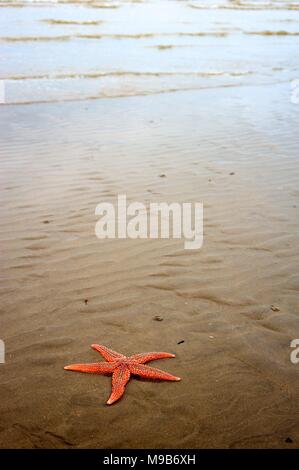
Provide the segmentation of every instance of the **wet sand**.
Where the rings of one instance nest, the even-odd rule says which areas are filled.
[[[6,363],[0,366],[0,448],[25,448],[186,448],[299,447],[298,417],[299,366],[290,362],[290,341],[299,336],[299,276],[298,105],[292,103],[288,71],[285,79],[273,80],[274,73],[269,73],[269,84],[263,75],[248,83],[221,83],[195,90],[160,90],[150,94],[143,81],[136,96],[65,101],[42,103],[1,105],[0,161],[1,179],[0,239],[1,243],[1,297],[0,336],[6,344]],[[95,235],[95,206],[102,201],[115,202],[117,194],[127,194],[128,200],[146,203],[161,201],[171,202],[202,201],[204,205],[204,245],[199,251],[183,250],[183,240],[98,240]],[[111,381],[109,377],[70,373],[63,370],[65,364],[96,361],[100,356],[89,348],[92,343],[100,343],[128,355],[144,351],[163,350],[177,354],[175,359],[156,361],[153,365],[183,378],[177,383],[131,380],[122,401],[110,407],[105,404],[110,392]],[[285,41],[285,37],[255,38],[251,40],[270,41]],[[89,9],[91,13],[85,21],[99,21]],[[299,38],[290,37],[294,48]],[[154,53],[172,54],[172,49]],[[284,65],[288,69],[288,58],[283,57]]]

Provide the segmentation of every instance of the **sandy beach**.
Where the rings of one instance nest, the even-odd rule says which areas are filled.
[[[299,36],[299,4],[295,2],[247,2],[197,1],[79,2],[0,2],[0,81],[5,84],[5,100],[0,106],[0,210],[1,276],[0,335],[6,348],[5,364],[0,364],[0,448],[294,448],[299,446],[299,365],[290,361],[292,339],[299,338],[299,197],[298,132],[299,106],[292,97],[291,82],[299,78],[298,56]],[[185,250],[182,240],[162,240],[98,239],[95,235],[95,208],[101,201],[114,202],[119,194],[126,194],[129,201],[152,202],[204,202],[204,242],[201,250]],[[111,389],[111,377],[64,372],[65,364],[98,361],[99,355],[89,347],[96,342],[128,355],[148,351],[169,351],[177,356],[151,364],[182,378],[180,383],[131,380],[121,401],[111,406],[105,405]]]

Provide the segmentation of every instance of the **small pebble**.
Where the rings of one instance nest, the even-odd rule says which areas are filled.
[[[88,299],[84,299],[85,306],[86,305],[88,304]]]
[[[285,439],[286,444],[287,443],[293,443],[293,442],[292,438],[288,437]]]
[[[50,223],[49,220],[44,220],[43,223],[46,224]]]
[[[229,175],[235,175],[235,172],[230,172]]]
[[[272,305],[271,306],[271,310],[275,312],[281,311],[280,310],[280,308],[276,306]]]
[[[156,321],[163,321],[163,317],[162,317],[158,315],[157,315],[152,318]]]
[[[160,178],[165,178],[166,176],[166,174],[160,174],[160,176],[159,174]]]

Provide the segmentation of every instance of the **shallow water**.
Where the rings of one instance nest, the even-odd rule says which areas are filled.
[[[24,1],[0,2],[0,76],[5,82],[6,103],[21,103],[44,102],[124,96],[145,95],[169,91],[243,85],[287,82],[298,77],[299,2],[241,2],[227,1],[217,2],[212,0],[203,2],[175,1],[101,2],[38,2]]]

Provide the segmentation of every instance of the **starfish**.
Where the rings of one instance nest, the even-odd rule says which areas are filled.
[[[154,352],[142,353],[127,357],[104,346],[92,343],[91,348],[97,351],[102,355],[106,362],[101,362],[85,364],[74,364],[63,367],[66,370],[106,375],[112,374],[112,392],[106,404],[111,405],[122,397],[125,391],[125,387],[129,380],[131,375],[135,375],[143,378],[157,380],[180,381],[181,379],[161,370],[143,364],[151,361],[164,358],[175,358],[174,354],[163,352]]]

